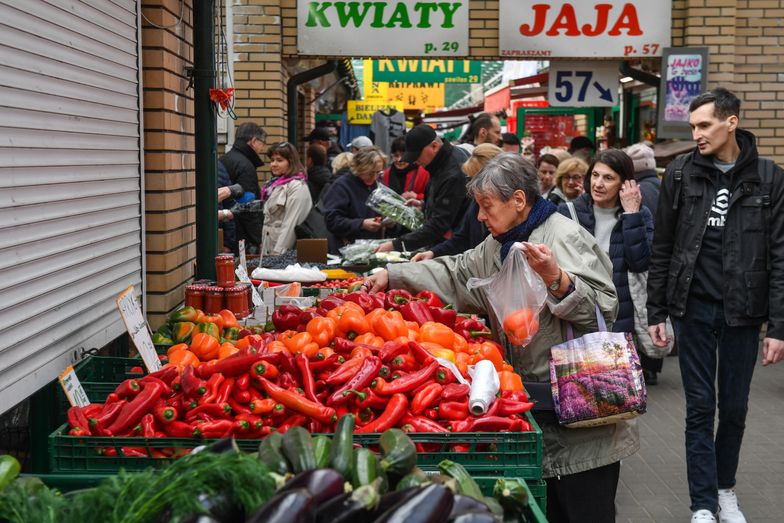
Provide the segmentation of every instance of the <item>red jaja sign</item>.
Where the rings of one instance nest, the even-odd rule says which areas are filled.
[[[604,58],[621,57],[660,56],[663,48],[670,45],[671,0],[634,0],[630,1],[606,0],[595,1],[579,0],[566,1],[518,0],[500,0],[500,26],[499,45],[501,55],[523,57],[589,57]]]

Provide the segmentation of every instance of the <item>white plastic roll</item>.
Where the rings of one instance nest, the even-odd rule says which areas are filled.
[[[492,362],[488,360],[481,360],[475,366],[473,370],[472,381],[469,399],[469,406],[471,413],[478,416],[484,414],[490,407],[495,400],[500,387],[500,382],[498,374]]]

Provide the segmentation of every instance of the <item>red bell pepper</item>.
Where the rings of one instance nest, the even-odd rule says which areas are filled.
[[[521,420],[517,419],[517,420],[506,417],[492,416],[485,416],[483,417],[474,419],[470,430],[476,432],[489,432],[512,431],[518,430],[522,425]]]
[[[143,457],[145,458],[149,456],[145,449],[136,447],[123,447],[120,449],[123,457]]]
[[[287,304],[283,304],[276,308],[272,315],[272,321],[277,331],[282,332],[288,330],[296,330],[300,322],[300,317],[302,310],[295,306]]]
[[[466,400],[470,393],[470,385],[459,383],[451,383],[443,387],[442,400],[447,401],[459,401]]]
[[[404,305],[413,299],[413,296],[408,291],[401,289],[392,289],[394,290],[387,291],[385,295],[385,301],[384,308],[398,310]]]
[[[307,329],[307,325],[309,321],[316,317],[319,317],[315,309],[302,310],[299,317],[299,323],[295,330],[298,332],[305,332]]]
[[[432,291],[426,290],[422,290],[415,295],[415,298],[423,301],[426,305],[436,307],[443,307],[444,305],[442,301],[439,296]]]
[[[416,416],[411,414],[406,414],[402,419],[403,426],[410,426],[412,430],[407,430],[407,432],[419,432],[442,433],[449,432],[448,430],[436,422],[428,418],[420,416]]]
[[[428,418],[435,421],[439,419],[439,415],[438,412],[437,407],[435,408],[428,409],[424,411],[424,415]]]
[[[461,401],[453,401],[449,402],[445,401],[441,401],[439,405],[439,416],[443,419],[452,421],[453,420],[463,420],[469,417],[468,399]]]
[[[152,382],[145,385],[140,393],[131,401],[125,405],[120,413],[113,423],[105,429],[115,435],[119,435],[130,429],[138,423],[144,415],[150,411],[159,399],[163,390],[160,384]]]
[[[355,303],[361,307],[366,314],[377,308],[377,303],[367,292],[355,291],[342,296],[345,301],[349,301]]]
[[[437,383],[430,383],[419,389],[414,396],[411,405],[411,412],[414,414],[419,415],[441,398],[443,387]]]
[[[364,360],[361,366],[355,374],[344,384],[335,390],[331,396],[326,401],[327,405],[337,405],[348,401],[349,390],[357,390],[362,389],[370,385],[370,384],[377,375],[382,365],[381,359],[375,356],[370,356]]]
[[[380,395],[391,395],[397,393],[403,393],[412,391],[421,385],[431,377],[438,370],[439,363],[433,359],[433,361],[418,371],[409,374],[389,383],[380,378],[375,379],[371,388]]]
[[[431,306],[429,309],[432,317],[434,321],[442,324],[454,330],[457,318],[457,312],[453,309],[447,309],[447,308]]]
[[[528,402],[529,398],[525,391],[509,390],[501,390],[501,396],[502,398],[520,402]]]
[[[333,423],[335,416],[335,409],[330,407],[323,406],[293,392],[283,389],[263,378],[260,378],[263,388],[271,398],[291,409],[326,423]]]
[[[133,398],[141,391],[141,387],[138,381],[134,379],[127,379],[120,383],[115,392],[118,396],[122,398]]]
[[[193,398],[197,398],[206,393],[206,383],[202,380],[196,377],[193,365],[188,365],[183,370],[181,377],[180,383],[182,390],[186,397]]]
[[[462,318],[457,321],[454,328],[455,332],[464,337],[469,343],[479,341],[488,340],[492,338],[492,332],[481,322],[473,318]]]
[[[302,386],[306,397],[312,401],[319,404],[322,403],[316,398],[315,384],[315,380],[310,366],[310,362],[304,354],[300,354],[295,357],[295,361],[302,377]]]
[[[422,301],[418,301],[410,301],[400,308],[400,312],[406,321],[413,321],[420,325],[420,326],[427,322],[432,322],[434,319],[428,306]]]
[[[346,302],[334,294],[323,299],[318,302],[318,306],[315,312],[320,316],[326,316],[329,311],[342,305]]]
[[[406,413],[408,405],[408,398],[403,394],[398,393],[392,395],[385,410],[373,421],[355,430],[358,433],[380,433],[396,426]]]

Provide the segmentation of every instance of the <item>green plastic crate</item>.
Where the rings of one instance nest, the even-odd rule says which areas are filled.
[[[531,510],[535,517],[534,521],[539,522],[546,522],[546,517],[545,519],[547,491],[545,480],[526,480],[522,478],[507,478],[506,479],[516,480],[524,484],[529,496],[529,500],[533,500],[536,502],[530,504]],[[477,476],[473,478],[477,483],[484,495],[491,496],[493,489],[498,478],[496,477],[487,477]]]
[[[461,464],[474,476],[518,477],[535,480],[541,478],[542,448],[542,432],[529,414],[528,419],[535,430],[531,432],[515,433],[409,433],[414,442],[424,445],[424,450],[418,453],[418,465],[424,469],[435,469],[442,460],[448,459]],[[49,436],[49,453],[50,473],[63,473],[101,474],[116,472],[123,467],[129,470],[141,470],[150,466],[157,467],[174,459],[159,454],[168,449],[191,449],[202,444],[203,440],[188,438],[170,438],[88,437],[67,435],[67,425],[63,424]],[[354,434],[354,442],[377,450],[379,434]],[[122,457],[120,453],[123,446],[144,449],[149,457]],[[249,453],[258,450],[259,440],[237,439],[239,447]],[[100,451],[104,448],[113,448],[119,456],[106,455]],[[466,446],[467,452],[455,452],[454,445]]]
[[[114,391],[119,384],[126,379],[136,377],[141,377],[145,374],[131,374],[130,369],[136,366],[145,366],[140,358],[103,357],[99,356],[91,356],[74,365],[74,370],[82,386],[91,402],[103,402],[110,393]],[[56,386],[58,402],[58,420],[65,420],[65,413],[70,405],[61,387]]]

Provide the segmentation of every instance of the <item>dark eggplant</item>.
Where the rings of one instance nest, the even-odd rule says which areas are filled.
[[[274,496],[266,503],[254,512],[245,523],[315,523],[315,515],[314,513],[315,505],[313,496],[306,489],[297,489],[278,493]]]
[[[419,491],[419,487],[410,487],[405,489],[388,493],[384,495],[380,498],[379,504],[375,511],[375,515],[378,517],[394,506],[411,497]]]
[[[454,496],[448,488],[439,484],[431,484],[421,488],[412,496],[395,505],[375,520],[375,523],[440,523],[446,521],[452,509]]]
[[[471,497],[458,494],[454,496],[454,503],[450,515],[450,519],[464,513],[475,512],[482,512],[491,513],[490,509],[486,504]]]
[[[221,522],[242,521],[246,518],[244,506],[234,501],[228,496],[222,493],[218,493],[213,495],[203,494],[199,495],[197,499],[203,508],[207,511],[209,515]]]
[[[379,495],[378,488],[381,480],[377,479],[373,484],[360,487],[352,492],[341,495],[319,506],[317,510],[317,523],[368,523],[374,520],[374,512],[379,502]]]
[[[453,519],[450,520],[450,523],[502,523],[503,519],[496,515],[486,512],[470,512],[459,515]]]
[[[280,488],[278,492],[283,492],[298,489],[306,489],[314,498],[314,504],[319,505],[337,496],[341,495],[344,491],[344,480],[342,475],[334,469],[316,469],[303,472],[294,477]]]

